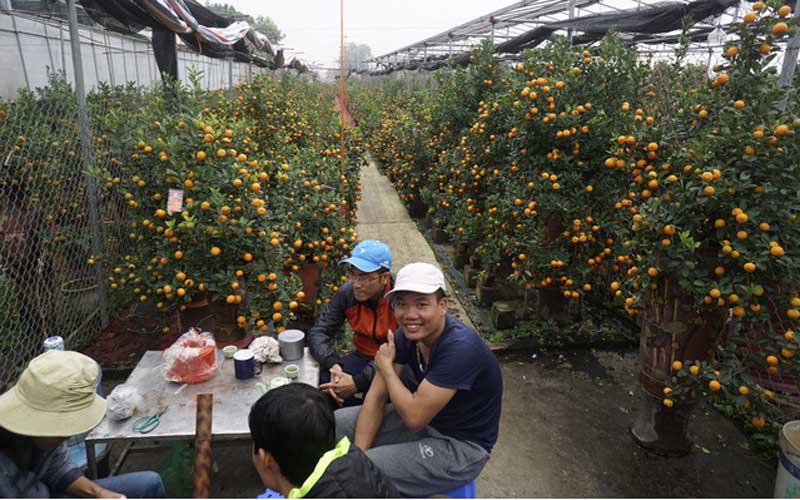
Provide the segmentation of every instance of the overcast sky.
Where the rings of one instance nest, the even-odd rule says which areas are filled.
[[[374,56],[382,55],[498,9],[516,3],[512,0],[344,0],[344,23],[346,42],[364,43],[370,46]],[[218,3],[228,3],[243,13],[254,16],[261,15],[270,17],[286,35],[282,45],[294,50],[287,50],[287,62],[296,53],[303,62],[325,66],[333,66],[338,59],[339,52],[340,2],[336,0],[213,0]]]

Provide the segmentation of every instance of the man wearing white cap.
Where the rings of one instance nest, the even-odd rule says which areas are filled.
[[[475,331],[447,313],[446,285],[441,271],[430,263],[411,263],[399,270],[393,289],[389,292],[399,328],[380,349],[375,359],[377,373],[361,407],[346,408],[336,411],[338,437],[349,436],[390,479],[404,497],[421,497],[442,494],[466,484],[475,479],[486,463],[497,439],[502,396],[502,375],[496,358]]]
[[[67,437],[87,432],[100,423],[106,412],[106,401],[95,393],[100,367],[90,358],[77,352],[52,350],[33,358],[15,386],[0,397],[0,498],[52,498],[73,497],[96,498],[157,498],[165,496],[161,478],[155,472],[138,472],[92,481],[85,477],[80,468],[69,462],[65,442]]]

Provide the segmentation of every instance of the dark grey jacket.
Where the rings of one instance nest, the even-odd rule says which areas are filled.
[[[319,362],[321,371],[327,371],[334,365],[340,362],[340,357],[332,345],[332,340],[341,336],[345,320],[349,323],[353,331],[353,343],[356,352],[368,358],[374,358],[381,344],[386,342],[388,331],[397,331],[397,324],[389,300],[382,296],[376,303],[356,301],[351,283],[345,283],[336,293],[329,304],[325,307],[320,317],[309,332],[308,338],[311,355]],[[375,366],[371,361],[360,374],[352,374],[354,383],[359,392],[367,392],[375,373]],[[395,282],[393,275],[385,287],[384,293],[390,291]]]
[[[83,475],[79,467],[69,462],[67,447],[64,443],[52,450],[43,451],[33,447],[32,438],[15,434],[0,427],[0,498],[40,498],[63,497],[68,486]]]

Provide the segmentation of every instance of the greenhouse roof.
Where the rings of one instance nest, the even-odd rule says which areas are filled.
[[[571,37],[575,43],[589,43],[600,38],[611,28],[633,43],[650,45],[643,50],[659,51],[658,45],[675,43],[681,34],[683,18],[690,14],[696,22],[689,31],[695,49],[708,50],[707,37],[717,26],[724,27],[736,18],[742,2],[734,0],[522,0],[415,43],[375,58],[371,61],[383,69],[415,69],[442,60],[429,69],[434,69],[452,57],[463,57],[474,46],[486,40],[493,42],[498,53],[515,54],[526,48],[537,46],[557,31]]]

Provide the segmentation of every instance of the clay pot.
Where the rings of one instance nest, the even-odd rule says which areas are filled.
[[[317,297],[319,290],[319,281],[321,276],[322,268],[318,263],[312,263],[301,267],[297,273],[302,282],[302,290],[305,295],[301,302],[309,304]]]
[[[725,314],[723,308],[701,310],[695,306],[691,297],[677,285],[677,280],[665,277],[656,289],[648,291],[644,297],[643,319],[640,337],[640,383],[647,394],[643,400],[643,405],[631,429],[634,439],[643,447],[667,455],[688,453],[690,442],[687,435],[688,419],[694,404],[691,399],[671,408],[663,407],[663,389],[671,382],[673,361],[698,360],[711,361],[724,326]]]
[[[467,264],[469,260],[470,252],[466,244],[462,243],[455,244],[455,251],[453,260],[453,264],[455,268],[461,269]]]
[[[409,216],[414,219],[419,219],[425,216],[428,211],[428,208],[422,200],[415,196],[409,200],[408,204],[408,208]]]
[[[236,325],[236,306],[228,304],[223,301],[210,301],[206,294],[197,297],[191,302],[187,304],[186,310],[179,314],[179,323],[178,327],[181,332],[187,331],[191,327],[196,327],[203,331],[207,331],[213,334],[218,347],[223,347],[227,345],[234,345],[241,348],[246,347],[251,342],[253,337],[245,330]]]

